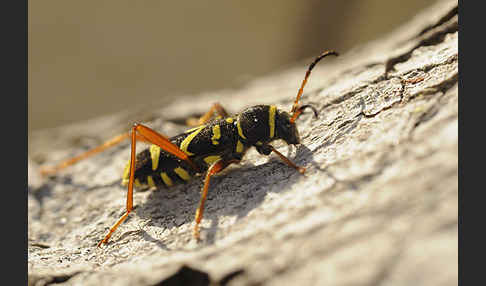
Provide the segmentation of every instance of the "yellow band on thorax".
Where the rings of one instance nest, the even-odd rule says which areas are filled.
[[[277,110],[276,106],[272,105],[271,105],[269,109],[269,122],[270,132],[269,137],[272,138],[274,137],[275,133],[275,118],[276,110]]]
[[[246,139],[246,138],[243,133],[240,122],[239,117],[237,123],[237,128],[239,136],[244,139]]]

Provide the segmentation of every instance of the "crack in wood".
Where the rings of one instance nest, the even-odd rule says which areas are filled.
[[[431,26],[434,28],[427,28],[422,31],[417,37],[420,41],[407,51],[399,55],[397,55],[388,59],[385,64],[385,77],[388,77],[389,72],[393,70],[395,65],[399,63],[407,61],[415,50],[421,47],[429,46],[438,44],[442,42],[447,34],[453,33],[458,31],[458,27],[457,6],[449,12],[449,13],[439,20],[437,24]]]

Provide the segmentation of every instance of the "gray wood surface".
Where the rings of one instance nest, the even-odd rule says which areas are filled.
[[[306,175],[302,175],[282,163],[276,156],[264,157],[250,151],[240,165],[230,167],[212,181],[201,231],[203,241],[196,244],[191,235],[202,179],[198,178],[174,188],[134,192],[135,211],[113,236],[108,245],[97,249],[96,244],[124,211],[126,189],[120,186],[121,173],[129,155],[129,142],[76,164],[50,179],[39,177],[38,168],[41,163],[51,164],[88,149],[129,128],[134,121],[141,121],[171,137],[187,128],[181,124],[183,118],[202,113],[217,101],[233,113],[253,104],[276,103],[278,107],[289,109],[311,58],[290,69],[252,81],[244,89],[209,92],[195,99],[182,97],[175,101],[124,112],[60,128],[39,131],[29,136],[28,243],[29,285],[157,285],[162,282],[184,281],[196,285],[205,285],[209,282],[236,285],[458,285],[458,26],[457,1],[440,1],[388,36],[358,47],[336,58],[326,58],[314,70],[301,100],[316,106],[320,112],[317,120],[306,114],[298,122],[303,144],[295,148],[279,143],[275,147],[299,164],[307,167]]]

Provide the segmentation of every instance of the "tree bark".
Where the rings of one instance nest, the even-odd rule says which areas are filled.
[[[276,104],[279,108],[290,109],[309,62],[305,61],[288,70],[253,81],[241,90],[206,93],[195,99],[181,98],[158,107],[132,110],[60,128],[40,131],[29,137],[28,242],[29,285],[167,285],[180,282],[198,285],[213,283],[237,285],[259,284],[274,285],[458,285],[458,28],[457,1],[441,1],[389,35],[334,58],[326,58],[314,69],[301,101],[318,107],[319,118],[315,119],[309,114],[303,115],[297,123],[303,144],[295,148],[279,143],[276,147],[298,164],[308,168],[304,176],[283,163],[275,156],[263,157],[253,150],[249,152],[240,165],[230,167],[212,180],[201,229],[202,242],[196,243],[192,238],[193,220],[198,201],[202,177],[172,188],[134,193],[135,211],[113,236],[109,244],[100,248],[95,247],[107,230],[124,212],[127,190],[120,185],[121,174],[130,154],[128,141],[108,151],[85,160],[48,179],[38,176],[38,164],[51,164],[84,151],[119,133],[127,131],[133,122],[143,122],[170,137],[186,129],[181,123],[184,118],[202,113],[217,101],[233,113],[255,104]]]

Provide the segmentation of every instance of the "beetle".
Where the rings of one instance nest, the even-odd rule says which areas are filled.
[[[276,140],[282,140],[288,145],[295,145],[300,144],[299,133],[295,122],[305,109],[311,109],[317,118],[318,111],[311,105],[301,105],[300,100],[305,86],[313,68],[323,58],[330,55],[338,56],[337,52],[331,50],[322,53],[309,65],[294,102],[289,112],[279,109],[274,105],[258,105],[249,107],[231,117],[219,103],[213,104],[209,111],[195,122],[197,126],[173,137],[169,138],[140,123],[135,123],[129,132],[119,135],[99,146],[71,159],[62,162],[54,167],[41,167],[41,173],[47,175],[55,173],[62,169],[119,143],[126,139],[131,139],[131,155],[123,173],[122,184],[128,187],[126,206],[126,211],[110,229],[103,239],[99,242],[98,246],[107,243],[113,233],[128,216],[133,209],[133,187],[156,187],[163,186],[170,187],[178,183],[184,183],[196,175],[205,174],[199,205],[196,211],[193,235],[196,240],[200,239],[199,225],[202,219],[211,178],[231,164],[240,162],[249,148],[254,147],[262,155],[277,154],[283,162],[303,174],[306,169],[297,165],[274,148],[270,143]],[[137,154],[136,141],[143,141],[153,145]]]

